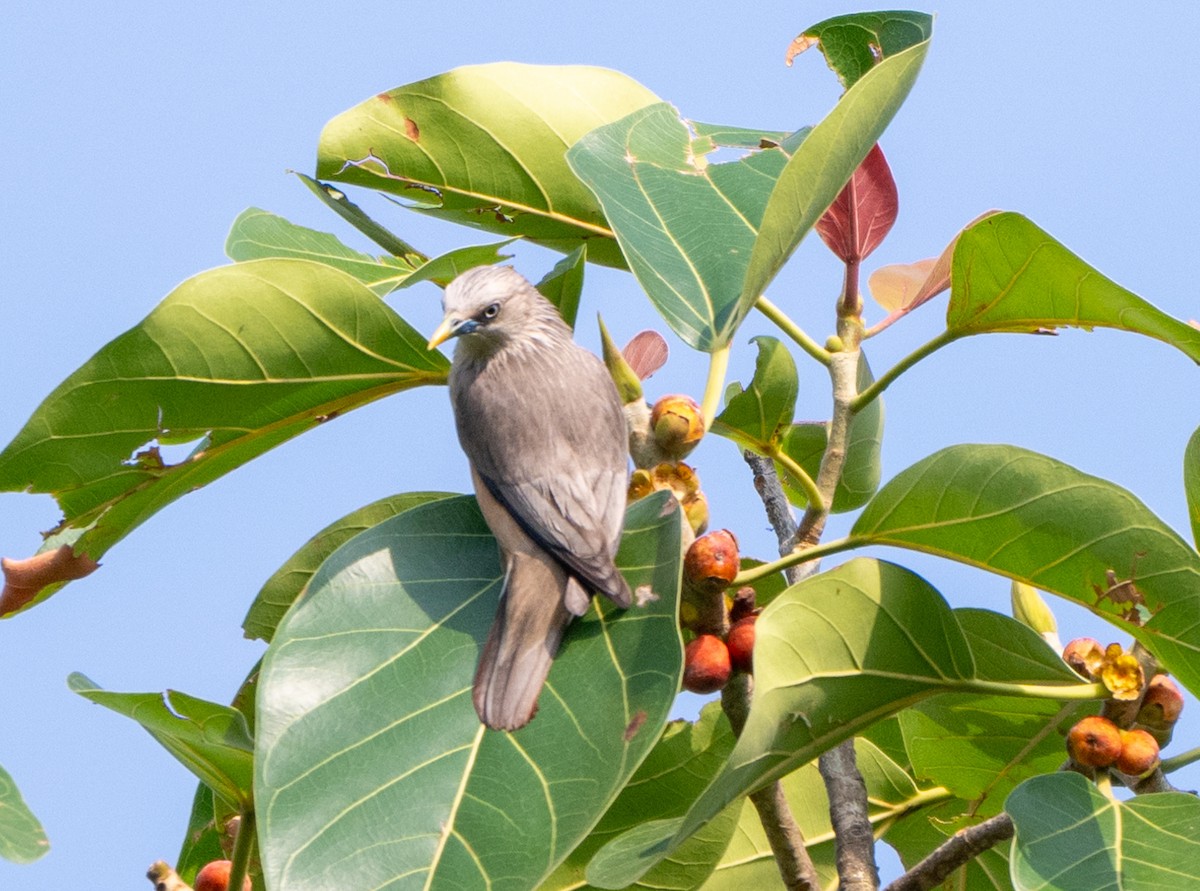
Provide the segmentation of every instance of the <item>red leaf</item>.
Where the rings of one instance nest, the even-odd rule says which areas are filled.
[[[43,552],[26,559],[2,558],[0,562],[4,579],[4,586],[0,596],[0,615],[5,615],[18,611],[36,598],[43,589],[52,584],[81,578],[96,570],[100,565],[85,554],[76,555],[70,545],[63,545],[56,550]]]
[[[648,378],[663,366],[667,360],[669,352],[668,344],[661,334],[653,330],[643,330],[634,336],[622,351],[623,357],[640,380],[644,380]]]
[[[847,263],[861,261],[875,249],[890,230],[898,214],[898,194],[890,169],[879,146],[875,145],[864,159],[833,203],[817,223],[815,227],[821,238],[840,259]]]

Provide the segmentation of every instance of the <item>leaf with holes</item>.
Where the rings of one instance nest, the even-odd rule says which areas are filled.
[[[163,693],[120,693],[103,690],[83,674],[73,673],[68,679],[69,689],[89,700],[135,720],[173,755],[230,806],[240,810],[252,808],[253,741],[244,716],[234,708],[209,702],[175,691]]]
[[[850,536],[858,544],[887,544],[923,551],[985,568],[1085,605],[1144,643],[1182,683],[1195,692],[1200,686],[1200,555],[1129,491],[1040,454],[1006,445],[957,445],[939,451],[897,475],[883,487],[858,518]],[[1109,596],[1109,571],[1121,581],[1132,581],[1136,601]]]
[[[727,344],[750,305],[740,305],[739,296],[748,258],[772,188],[789,157],[780,143],[747,152],[739,160],[711,164],[705,153],[717,147],[712,136],[698,137],[669,103],[656,103],[590,132],[571,148],[567,157],[573,171],[595,192],[634,275],[669,325],[686,343],[699,350],[713,351]]]
[[[911,90],[929,48],[928,33],[918,42],[882,60],[850,87],[832,111],[812,131],[792,155],[775,184],[762,217],[737,303],[740,311],[747,311],[772,281],[805,236],[832,203],[886,128]]]
[[[499,63],[462,67],[428,79],[384,92],[335,117],[324,128],[318,144],[317,178],[368,187],[404,197],[420,212],[509,237],[521,237],[566,253],[589,241],[588,260],[621,268],[625,263],[594,197],[566,166],[566,150],[587,132],[656,101],[654,94],[623,74],[602,68]]]
[[[0,857],[16,863],[30,863],[42,857],[50,848],[42,826],[29,808],[8,772],[0,767]]]
[[[810,27],[794,40],[787,53],[787,64],[791,64],[797,54],[817,45],[836,75],[847,90],[881,60],[929,39],[932,34],[933,17],[925,13],[905,11],[856,13],[830,18]]]
[[[46,552],[67,545],[94,561],[135,527],[168,504],[301,433],[356,407],[417,385],[445,383],[450,363],[365,286],[344,272],[304,259],[255,260],[204,272],[181,284],[142,322],[107,345],[51,393],[0,456],[0,490],[52,493],[66,516],[42,548]],[[58,584],[0,604],[0,612],[11,612],[50,595]],[[193,446],[184,457],[172,459],[166,447]]]
[[[1107,327],[1145,335],[1174,346],[1200,364],[1200,330],[1170,316],[1109,279],[1023,216],[1013,213],[997,213],[977,222],[959,234],[953,253],[950,302],[947,313],[947,330],[957,336],[994,332],[1035,332],[1062,327]]]
[[[447,499],[413,508],[361,534],[340,547],[309,582],[308,595],[282,621],[269,648],[259,683],[255,788],[263,864],[270,888],[451,886],[536,887],[573,850],[598,821],[658,738],[678,689],[682,658],[676,615],[680,561],[679,513],[669,493],[658,493],[631,506],[618,559],[642,605],[621,611],[600,600],[570,628],[542,693],[537,718],[517,733],[488,732],[479,722],[471,703],[471,685],[479,650],[494,616],[502,575],[495,544],[472,498]]]
[[[1200,800],[1195,795],[1175,792],[1141,795],[1125,802],[1106,796],[1080,775],[1068,772],[1036,777],[1026,781],[1009,796],[1007,808],[1017,830],[1012,849],[1012,879],[1017,891],[1095,891],[1102,888],[1175,889],[1200,886]]]

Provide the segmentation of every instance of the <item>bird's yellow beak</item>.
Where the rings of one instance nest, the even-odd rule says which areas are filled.
[[[456,332],[456,320],[449,316],[442,320],[427,343],[427,349],[432,350],[452,337]]]

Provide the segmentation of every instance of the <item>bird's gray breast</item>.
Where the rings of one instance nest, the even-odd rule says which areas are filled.
[[[626,435],[624,418],[614,387],[601,361],[569,340],[554,344],[531,343],[523,349],[507,348],[482,359],[459,355],[451,372],[450,385],[459,439],[475,470],[530,534],[562,558],[569,553],[574,559],[564,561],[587,577],[602,578],[610,571],[623,520],[627,483]]]

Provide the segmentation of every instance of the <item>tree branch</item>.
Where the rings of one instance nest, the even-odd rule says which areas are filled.
[[[781,555],[816,547],[823,533],[837,485],[843,472],[853,414],[852,403],[856,396],[861,328],[854,319],[841,318],[839,322],[839,335],[848,349],[831,355],[829,367],[832,386],[833,408],[826,448],[821,461],[816,482],[821,499],[809,503],[799,524],[794,526],[791,511],[772,464],[767,460],[747,455],[746,459],[755,473],[755,484],[779,540]],[[869,816],[865,784],[857,770],[852,739],[848,740],[821,756],[819,765],[828,793],[832,826],[835,832],[839,880],[841,889],[878,889],[878,873],[874,856],[874,838]],[[786,569],[787,580],[793,584],[817,571],[818,562],[810,562]]]
[[[973,826],[963,829],[921,861],[903,876],[887,885],[884,891],[927,891],[937,887],[955,871],[980,854],[1000,842],[1012,838],[1014,834],[1014,827],[1011,819],[1005,812]]]

